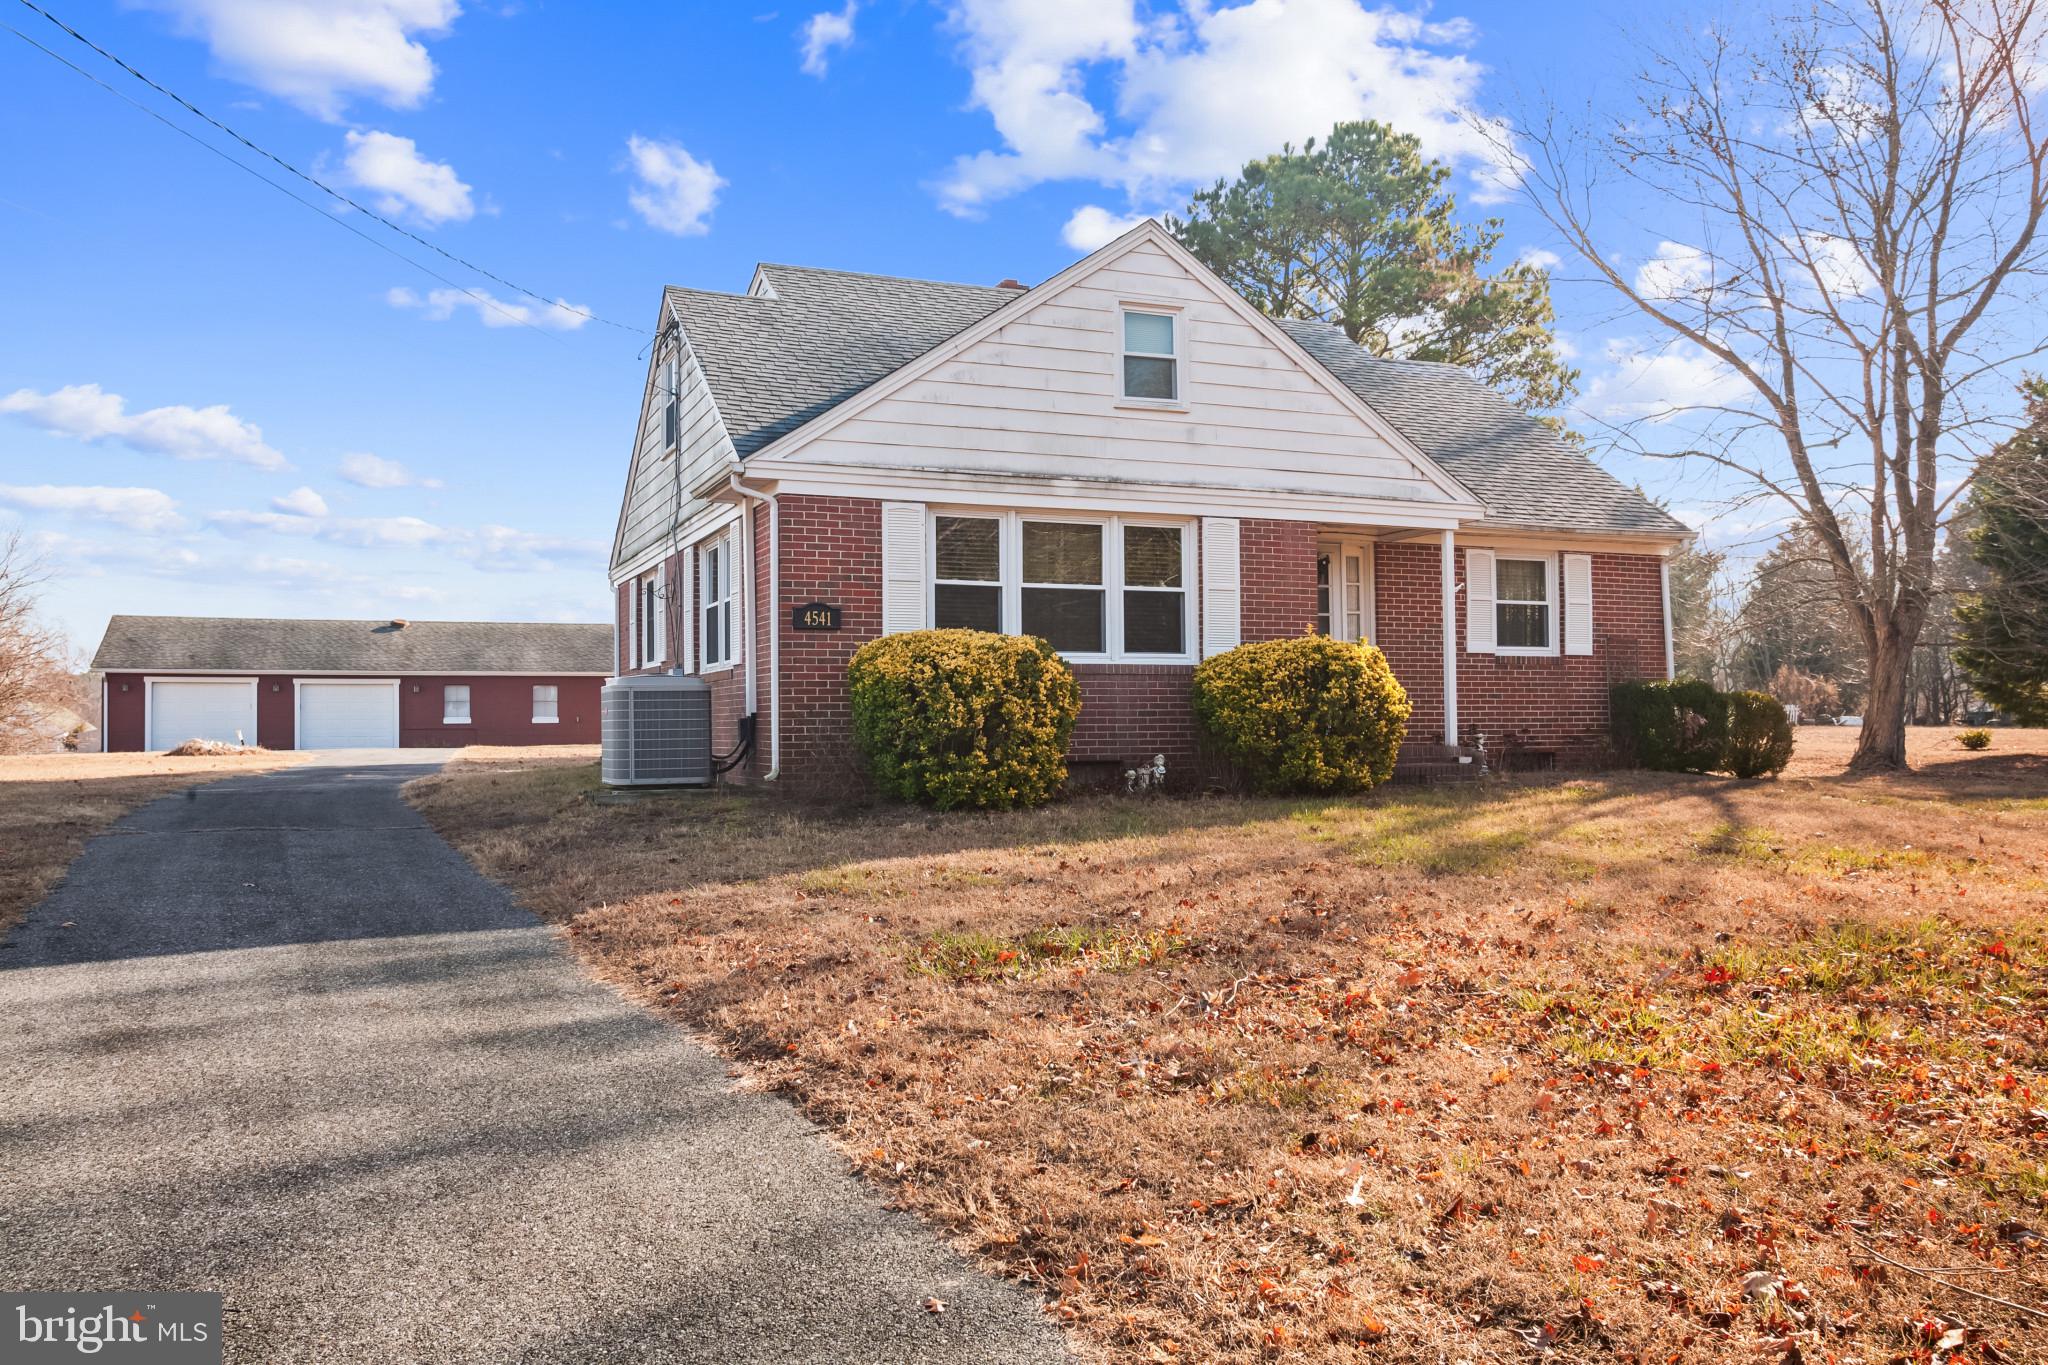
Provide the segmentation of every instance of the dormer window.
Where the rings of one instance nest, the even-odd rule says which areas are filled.
[[[1127,309],[1123,312],[1122,395],[1128,399],[1157,402],[1176,402],[1180,395],[1177,350],[1177,318],[1171,313],[1142,311]]]

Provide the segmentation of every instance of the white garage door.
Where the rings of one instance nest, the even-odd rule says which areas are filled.
[[[390,681],[362,682],[298,681],[298,749],[398,748],[398,697],[396,684]]]
[[[148,749],[168,750],[192,738],[254,745],[257,741],[255,688],[252,680],[156,680],[149,682]]]

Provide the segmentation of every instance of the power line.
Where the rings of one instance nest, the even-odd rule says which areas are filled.
[[[528,289],[455,254],[365,206],[354,199],[271,152],[151,78],[31,0],[20,0],[21,4],[131,76],[280,168],[375,222],[458,265],[552,309],[568,312],[622,330],[644,335],[644,329],[619,323]],[[11,26],[6,26],[20,38],[114,94],[121,92]],[[192,139],[332,220],[330,214],[198,138]],[[394,252],[401,259],[486,304],[497,306],[489,296],[446,279],[410,258]],[[127,101],[189,137],[191,133],[133,99]],[[526,321],[500,306],[496,310],[515,320]],[[356,235],[376,241],[357,230]]]

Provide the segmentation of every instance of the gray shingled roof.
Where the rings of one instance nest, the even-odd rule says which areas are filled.
[[[613,670],[611,626],[602,624],[409,621],[400,629],[391,621],[139,616],[113,616],[91,667],[99,671],[239,671],[292,673],[441,673],[606,674]]]
[[[763,263],[759,268],[778,297],[722,294],[671,287],[666,292],[702,365],[737,453],[744,457],[827,411],[1018,296],[1016,290],[916,280]]]
[[[1487,524],[1509,527],[1661,535],[1689,535],[1687,527],[1560,440],[1554,432],[1459,367],[1431,362],[1381,360],[1355,345],[1335,324],[1283,318],[1278,325],[1352,391],[1481,500]]]
[[[668,288],[665,295],[682,319],[739,456],[744,457],[837,406],[1018,296],[1014,290],[762,263],[759,269],[776,298]],[[1282,320],[1280,325],[1336,378],[1480,498],[1489,526],[1674,536],[1688,534],[1684,525],[1603,471],[1513,404],[1454,365],[1378,360],[1351,343],[1339,328],[1318,322]]]

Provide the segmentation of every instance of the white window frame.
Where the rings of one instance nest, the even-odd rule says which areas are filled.
[[[1104,651],[1062,653],[1062,658],[1078,663],[1180,664],[1197,662],[1197,623],[1199,568],[1197,545],[1198,519],[1163,516],[1086,515],[1060,511],[1002,510],[973,506],[933,505],[926,508],[924,580],[926,626],[935,622],[935,590],[937,583],[937,519],[942,516],[986,519],[998,521],[1002,634],[1022,634],[1022,529],[1025,521],[1090,525],[1101,528],[1103,539]],[[1171,654],[1137,653],[1123,650],[1123,529],[1128,526],[1154,526],[1178,529],[1182,545],[1183,651]],[[1034,584],[1028,586],[1071,588],[1087,584]]]
[[[1316,553],[1319,558],[1327,554],[1331,561],[1331,634],[1335,638],[1376,645],[1376,576],[1374,562],[1375,542],[1368,539],[1324,536],[1318,539]],[[1343,628],[1343,594],[1351,585],[1345,566],[1346,561],[1355,556],[1359,561],[1360,630],[1356,637],[1346,634]]]
[[[443,726],[472,726],[474,722],[473,687],[469,684],[443,684],[442,722]],[[452,714],[449,708],[451,698],[449,694],[459,688],[463,693],[463,712],[460,716]]]
[[[531,724],[559,724],[559,684],[534,684],[532,688],[532,709]],[[540,712],[542,700],[541,694],[544,690],[550,694],[546,701],[556,714],[543,716]]]
[[[1498,656],[1551,657],[1560,655],[1561,633],[1560,588],[1557,552],[1520,551],[1509,549],[1495,549],[1494,554],[1494,598],[1495,652]],[[1515,605],[1542,605],[1546,607],[1547,643],[1544,647],[1510,646],[1502,643],[1501,607]],[[1500,567],[1503,561],[1540,563],[1543,567],[1545,599],[1539,604],[1533,599],[1504,599],[1500,593]]]
[[[705,566],[716,558],[720,569],[719,580],[724,590],[717,600],[706,596],[697,608],[697,622],[702,662],[700,672],[706,674],[725,671],[735,667],[737,660],[732,619],[735,600],[733,538],[728,533],[698,546],[696,570],[700,593],[713,581]],[[709,622],[713,611],[719,612],[719,643],[724,654],[715,660],[711,657],[712,635]]]
[[[1117,368],[1115,379],[1118,405],[1171,410],[1185,410],[1187,406],[1185,327],[1185,311],[1179,306],[1144,300],[1125,300],[1120,303],[1115,313]],[[1126,358],[1169,359],[1173,367],[1173,396],[1165,399],[1130,394],[1125,386]],[[1132,351],[1128,349],[1126,316],[1136,314],[1165,317],[1171,325],[1172,349],[1166,353]]]

